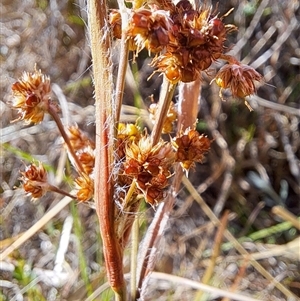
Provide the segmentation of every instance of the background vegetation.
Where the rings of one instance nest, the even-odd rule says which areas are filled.
[[[224,14],[233,6],[234,10],[226,19],[226,23],[232,23],[239,27],[239,32],[231,34],[228,45],[238,58],[256,68],[265,77],[265,83],[250,100],[255,112],[250,112],[244,104],[225,94],[226,102],[220,100],[217,87],[210,83],[210,73],[205,75],[197,129],[215,140],[205,162],[190,172],[190,179],[197,191],[196,197],[188,187],[183,185],[162,243],[156,270],[162,272],[200,281],[210,265],[213,246],[218,245],[222,248],[215,262],[209,284],[216,287],[241,292],[263,300],[287,300],[289,295],[300,295],[299,251],[299,231],[290,216],[280,216],[274,207],[280,205],[296,217],[300,217],[300,166],[299,110],[300,98],[300,39],[299,34],[300,10],[298,1],[240,1],[232,0],[219,2],[219,11]],[[11,96],[11,85],[25,71],[32,71],[35,65],[51,77],[55,97],[63,108],[64,122],[76,123],[93,138],[94,126],[93,90],[90,72],[91,62],[87,29],[86,5],[84,1],[33,1],[3,0],[0,5],[2,27],[0,52],[1,68],[0,88],[1,92],[1,139],[0,208],[1,212],[0,235],[2,250],[12,243],[14,239],[40,220],[47,211],[60,201],[61,196],[49,193],[34,204],[19,189],[19,170],[24,170],[24,163],[37,159],[48,165],[52,180],[62,187],[68,187],[68,176],[71,172],[66,157],[66,152],[54,123],[50,118],[37,126],[26,125],[22,122],[10,123],[16,117],[7,104]],[[90,293],[106,281],[95,211],[88,205],[73,203],[68,207],[63,209],[45,226],[0,264],[0,300],[85,300],[86,292]],[[125,92],[126,105],[122,114],[122,121],[133,121],[139,116],[147,116],[146,108],[151,102],[151,94],[156,101],[162,79],[155,75],[147,82],[148,77],[152,72],[146,53],[141,53],[136,63],[132,63],[133,73],[129,74]],[[272,277],[281,283],[286,289],[285,293],[275,284],[241,257],[232,245],[215,240],[217,229],[207,215],[201,197],[220,219],[227,208],[230,212],[228,228],[234,237],[243,241],[243,245]],[[195,291],[184,285],[172,285],[171,281],[154,281],[149,284],[149,300],[193,300]],[[142,219],[142,230],[151,220],[154,209],[146,207]],[[58,257],[65,233],[68,242],[64,261],[60,264]],[[114,49],[114,64],[118,63],[118,43]],[[107,292],[97,300],[109,300],[111,294]],[[201,296],[202,300],[208,300],[214,296]],[[129,259],[124,264],[129,271]],[[234,289],[233,283],[239,283]],[[218,69],[220,64],[212,67]]]

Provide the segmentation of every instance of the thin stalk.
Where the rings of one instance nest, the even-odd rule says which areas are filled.
[[[139,215],[137,214],[136,213],[135,218],[132,227],[132,237],[131,256],[131,264],[130,269],[131,279],[130,286],[131,296],[131,300],[136,300],[136,290],[137,262],[138,251],[139,231]]]
[[[120,54],[118,64],[118,70],[116,86],[116,113],[115,118],[116,126],[118,125],[120,118],[121,109],[122,103],[125,84],[126,73],[128,64],[129,50],[129,42],[126,31],[126,27],[128,26],[128,11],[123,0],[118,0],[119,10],[121,14],[122,26],[122,34],[120,44]]]
[[[111,46],[111,40],[107,25],[107,8],[106,3],[102,0],[90,0],[88,3],[88,11],[90,35],[91,51],[93,62],[93,68],[95,92],[96,121],[95,178],[95,191],[94,195],[96,210],[99,219],[100,231],[103,243],[103,251],[106,265],[108,280],[115,294],[115,300],[120,301],[126,300],[126,287],[123,272],[123,266],[122,262],[123,252],[118,241],[115,228],[115,218],[114,214],[115,210],[115,206],[113,198],[113,189],[114,185],[112,176],[114,135],[113,92],[113,86],[111,56],[110,52]]]
[[[55,109],[50,105],[48,109],[48,112],[54,120],[67,146],[69,152],[74,161],[77,171],[81,173],[85,173],[82,165],[74,150],[72,146],[69,138],[65,130],[60,118],[57,113]]]
[[[73,199],[76,199],[76,195],[73,195],[55,186],[48,184],[47,183],[48,187],[48,190],[54,192],[61,194],[61,195],[69,197]]]
[[[164,75],[163,79],[163,83],[161,89],[160,97],[158,107],[158,111],[157,109],[156,116],[157,116],[156,121],[152,130],[151,137],[152,145],[156,145],[159,141],[164,123],[166,118],[167,114],[176,86],[176,85],[170,83]]]
[[[120,119],[121,109],[124,91],[125,84],[126,72],[128,64],[129,48],[129,41],[127,40],[127,36],[125,32],[122,33],[120,52],[119,66],[116,85],[116,114],[115,118],[116,122],[116,125],[118,125]]]
[[[136,189],[136,182],[137,181],[133,180],[124,200],[124,204],[122,210],[125,213],[121,219],[120,217],[120,221],[117,227],[118,235],[116,236],[120,237],[119,241],[122,248],[125,248],[126,245],[131,231],[131,227],[133,223],[134,219],[132,217],[137,211],[140,202],[134,196],[133,198],[133,194]],[[129,214],[131,215],[129,216],[125,216]]]
[[[135,192],[136,188],[136,180],[134,179],[131,184],[127,193],[126,194],[124,201],[124,209],[126,212],[129,206],[130,206],[130,202],[132,201],[133,197],[133,193]]]
[[[249,258],[245,258],[245,259],[242,264],[237,275],[234,280],[234,281],[229,290],[231,292],[233,292],[237,290],[239,285],[244,278],[245,273],[248,266],[248,264]],[[229,301],[231,300],[227,297],[222,297],[224,298],[220,301]]]
[[[296,228],[300,231],[300,226],[299,217],[297,220],[297,217],[292,213],[288,211],[288,210],[281,206],[276,206],[272,208],[272,212],[283,219],[290,222]]]

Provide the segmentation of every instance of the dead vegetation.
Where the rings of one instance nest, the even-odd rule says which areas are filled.
[[[232,34],[230,42],[236,44],[231,51],[244,62],[252,66],[263,74],[265,83],[249,101],[255,112],[250,112],[244,105],[225,93],[226,102],[221,101],[216,86],[210,83],[210,73],[205,76],[198,119],[198,130],[214,140],[206,161],[190,172],[190,182],[184,181],[162,243],[156,271],[208,284],[214,287],[261,300],[294,300],[300,293],[299,252],[300,180],[300,139],[299,134],[300,72],[299,1],[231,1],[219,4],[219,10],[225,13],[232,7],[236,9],[227,18],[239,28],[238,33]],[[86,9],[84,1],[9,1],[0,3],[2,28],[1,33],[1,119],[1,222],[0,235],[2,251],[32,226],[41,223],[40,219],[61,201],[61,196],[50,193],[33,204],[20,190],[14,188],[19,186],[19,170],[24,170],[24,163],[35,158],[55,168],[48,170],[53,182],[62,187],[68,187],[68,176],[72,171],[66,159],[66,152],[54,123],[49,119],[38,125],[32,126],[10,122],[16,118],[8,105],[11,95],[11,86],[23,71],[32,71],[35,64],[51,78],[55,98],[61,103],[63,122],[71,124],[77,123],[93,139],[94,131],[93,89],[90,74],[91,59],[86,30]],[[73,203],[58,211],[42,229],[33,231],[33,235],[0,263],[1,300],[86,300],[86,292],[90,293],[105,283],[105,275],[95,211],[86,205]],[[134,66],[138,71],[128,76],[125,92],[126,104],[120,118],[125,121],[134,120],[139,116],[146,119],[147,114],[144,110],[150,103],[150,94],[157,98],[161,82],[157,75],[146,81],[152,71],[142,52]],[[155,273],[149,285],[148,300],[226,300],[226,295],[208,295],[197,293],[197,287],[167,276],[162,280],[162,274]],[[153,208],[146,208],[141,219],[145,225],[152,219]],[[108,300],[111,296],[107,294],[94,300]],[[125,268],[129,270],[129,263],[125,261]],[[117,62],[118,44],[115,49]],[[221,65],[213,65],[217,70]],[[132,105],[142,108],[137,110]]]

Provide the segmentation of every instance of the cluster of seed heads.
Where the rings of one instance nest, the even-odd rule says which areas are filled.
[[[128,11],[128,24],[125,28],[126,37],[129,42],[129,48],[137,55],[142,49],[146,49],[155,55],[150,65],[155,68],[154,73],[158,72],[165,75],[168,80],[173,84],[180,82],[191,82],[202,76],[201,72],[208,70],[212,63],[219,59],[229,62],[218,72],[213,80],[221,87],[221,91],[227,88],[231,90],[233,96],[243,98],[256,92],[254,81],[262,82],[262,76],[252,68],[239,62],[231,56],[225,54],[228,49],[225,45],[227,34],[237,29],[233,24],[225,24],[223,20],[228,13],[220,18],[217,11],[213,11],[212,8],[204,5],[196,10],[188,0],[180,0],[176,5],[170,0],[158,0],[153,2],[149,1],[142,6]],[[110,14],[110,23],[114,37],[118,39],[122,37],[122,27],[123,29],[121,14],[118,10],[112,10]]]
[[[223,18],[206,6],[195,9],[188,0],[182,0],[175,4],[170,0],[159,0],[152,2],[146,2],[143,6],[135,5],[132,9],[128,9],[128,26],[122,25],[121,13],[117,10],[112,10],[109,18],[112,31],[115,38],[121,38],[125,32],[129,48],[137,54],[144,48],[155,55],[150,65],[155,68],[154,72],[160,72],[173,84],[180,82],[192,82],[201,76],[201,72],[206,71],[214,61],[221,59],[228,62],[219,71],[213,80],[221,87],[220,96],[223,89],[230,89],[233,96],[243,98],[256,92],[255,81],[262,81],[262,76],[252,68],[242,64],[232,57],[225,54],[227,49],[224,44],[228,33],[236,28],[232,25],[223,24]],[[169,181],[173,174],[173,166],[175,162],[179,162],[186,173],[197,162],[201,162],[210,147],[210,140],[193,129],[186,129],[168,142],[161,140],[154,145],[146,131],[140,129],[136,124],[119,124],[115,148],[115,165],[117,166],[116,187],[126,187],[117,190],[117,202],[122,205],[125,201],[127,193],[130,187],[134,187],[131,192],[132,198],[144,198],[146,202],[154,206],[161,202],[165,197]],[[73,197],[81,201],[87,201],[93,198],[94,188],[95,144],[76,126],[71,126],[66,133],[58,118],[59,108],[57,104],[51,100],[51,92],[50,79],[39,70],[35,69],[32,73],[24,72],[22,77],[12,86],[13,98],[12,107],[17,110],[19,120],[24,120],[29,123],[38,123],[43,120],[45,113],[49,113],[55,120],[65,141],[70,159],[77,171],[78,176],[73,181],[78,193]],[[32,163],[22,174],[21,180],[25,191],[35,199],[40,197],[49,190],[59,191],[47,182],[48,178],[45,170],[41,163]],[[163,133],[170,133],[177,118],[175,107],[172,103],[165,119]],[[149,111],[152,119],[156,116],[157,104],[152,104]]]

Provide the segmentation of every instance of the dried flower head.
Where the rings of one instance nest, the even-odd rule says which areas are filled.
[[[164,72],[166,76],[172,83],[176,83],[176,81],[189,82],[193,81],[200,76],[200,72],[209,68],[213,61],[217,60],[225,51],[224,43],[226,40],[226,34],[236,28],[232,25],[224,25],[222,18],[215,17],[210,8],[203,6],[199,10],[195,10],[188,0],[180,0],[171,11],[170,16],[173,22],[172,30],[171,34],[170,41],[166,48],[166,53],[157,58],[153,63],[157,67],[159,72]]]
[[[71,144],[75,152],[76,151],[81,150],[87,147],[89,147],[93,149],[95,148],[95,143],[90,139],[79,129],[77,125],[73,125],[75,126],[70,126],[68,129],[68,134],[70,141]]]
[[[169,81],[175,85],[178,81],[189,82],[193,81],[199,77],[201,72],[209,68],[213,61],[217,60],[224,53],[226,49],[224,45],[227,34],[231,31],[237,28],[232,25],[227,25],[223,23],[223,17],[220,17],[204,4],[199,10],[194,9],[191,3],[187,0],[181,0],[175,5],[172,1],[167,0],[163,1],[155,1],[155,3],[149,3],[138,9],[133,9],[131,16],[129,18],[126,32],[129,40],[135,43],[135,47],[130,48],[138,53],[145,47],[149,52],[158,54],[153,60],[151,65],[156,68],[156,72],[164,73]],[[120,16],[113,10],[110,17],[113,29],[121,27]],[[118,30],[115,36],[119,37]]]
[[[136,49],[137,53],[146,47],[150,52],[159,53],[169,42],[169,32],[171,32],[172,21],[169,16],[169,12],[164,10],[154,9],[151,10],[143,8],[141,8],[134,11],[131,16],[130,21],[128,25],[127,33],[128,37],[134,40],[136,44]]]
[[[87,175],[92,175],[93,171],[94,171],[95,161],[95,156],[94,149],[90,147],[92,146],[88,146],[76,152],[76,154],[83,167],[84,171]]]
[[[168,185],[168,180],[171,176],[171,168],[174,161],[174,154],[171,146],[169,143],[161,141],[153,147],[149,136],[146,134],[141,137],[139,141],[134,141],[127,144],[125,152],[125,160],[121,169],[123,172],[121,175],[122,180],[131,182],[135,180],[139,191],[144,195],[145,201],[152,205],[155,205],[163,199],[165,189]]]
[[[121,15],[119,11],[115,9],[114,9],[110,11],[109,18],[109,23],[110,23],[112,28],[113,36],[118,39],[121,39],[122,32]]]
[[[26,193],[32,197],[32,199],[36,199],[41,197],[49,190],[49,186],[47,180],[47,174],[45,169],[41,162],[39,162],[37,166],[35,163],[33,163],[26,167],[24,172],[21,172],[22,177],[20,179],[23,183],[23,188]]]
[[[117,140],[116,147],[116,155],[118,160],[122,160],[124,158],[125,154],[125,150],[127,143],[134,141],[138,141],[140,139],[141,135],[141,131],[139,127],[135,124],[129,124],[119,123],[118,128]]]
[[[76,196],[79,201],[84,202],[88,201],[89,200],[93,197],[94,193],[94,182],[92,178],[87,175],[83,174],[82,175],[75,179],[75,188],[78,190]]]
[[[217,85],[221,87],[220,92],[220,96],[223,100],[222,94],[222,90],[228,88],[231,90],[233,97],[239,97],[243,98],[252,94],[256,93],[255,81],[260,82],[264,79],[261,74],[251,67],[247,65],[241,64],[236,62],[232,64],[230,63],[222,67],[216,75],[214,80]]]
[[[16,82],[12,86],[13,98],[12,107],[18,111],[19,118],[16,120],[24,120],[29,123],[38,123],[42,121],[44,117],[45,112],[47,112],[51,101],[50,98],[50,94],[51,90],[50,85],[50,79],[46,75],[42,74],[40,70],[36,70],[32,73],[24,72],[21,78]]]
[[[200,134],[195,130],[187,129],[184,133],[174,138],[172,142],[173,146],[176,151],[176,162],[180,162],[183,169],[187,172],[194,163],[195,162],[202,162],[204,156],[208,151],[210,147],[210,140],[205,136]]]
[[[173,130],[173,124],[177,119],[177,112],[175,108],[175,106],[173,102],[171,102],[166,116],[165,121],[163,125],[162,133],[164,134],[171,133]],[[153,124],[155,123],[156,119],[156,113],[158,108],[158,104],[156,103],[152,103],[149,108],[150,116],[150,118]]]

